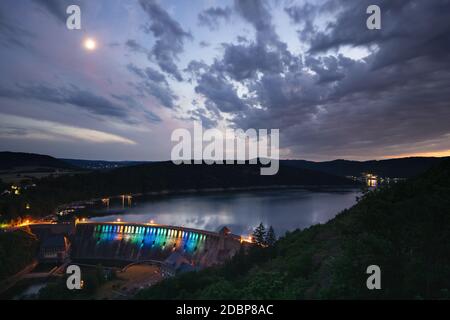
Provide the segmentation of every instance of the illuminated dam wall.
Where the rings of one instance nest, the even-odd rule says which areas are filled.
[[[196,267],[204,267],[223,262],[235,254],[241,247],[240,237],[232,234],[218,233],[180,227],[127,223],[78,223],[76,227],[72,245],[72,251],[71,255],[73,259],[98,259],[128,261],[133,262],[152,260],[164,262],[171,256],[175,256]]]

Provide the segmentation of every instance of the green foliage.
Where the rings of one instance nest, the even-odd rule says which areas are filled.
[[[235,298],[239,291],[234,289],[233,283],[224,279],[220,279],[220,280],[208,286],[199,293],[199,296],[205,299],[212,300],[231,299]]]
[[[48,283],[45,287],[40,290],[37,296],[38,299],[43,300],[66,300],[73,299],[77,298],[77,290],[67,290],[66,279],[61,279],[56,281]]]
[[[42,300],[81,299],[90,299],[100,286],[107,281],[105,274],[106,274],[104,268],[100,265],[98,265],[94,268],[82,268],[82,276],[83,286],[81,290],[69,290],[66,283],[67,279],[67,276],[64,277],[55,281],[51,282],[39,291],[37,298]]]
[[[252,235],[254,240],[256,244],[260,245],[264,245],[265,243],[266,235],[266,231],[264,226],[261,222],[258,227],[256,227]]]
[[[212,165],[176,165],[171,162],[158,162],[154,163],[120,168],[108,171],[97,171],[57,176],[51,176],[33,180],[37,187],[21,190],[21,195],[0,196],[0,214],[4,213],[9,218],[15,218],[25,214],[33,216],[44,216],[56,210],[57,206],[75,201],[106,197],[113,195],[156,192],[168,190],[174,192],[192,189],[225,188],[237,188],[241,187],[289,185],[350,185],[355,184],[351,180],[319,172],[286,166],[282,168],[277,175],[267,176],[261,176],[257,165],[242,165],[234,166]],[[30,210],[24,210],[26,203],[32,204]]]
[[[197,299],[201,298],[216,299],[228,298],[239,299],[448,299],[450,289],[450,162],[446,160],[420,177],[366,193],[355,206],[342,212],[326,224],[313,226],[302,231],[298,230],[288,233],[277,241],[273,247],[257,248],[239,252],[235,257],[221,267],[211,268],[195,273],[188,273],[162,282],[139,293],[138,297],[144,299],[178,299],[182,298]],[[373,264],[380,266],[382,275],[382,290],[368,290],[366,286],[366,268]]]
[[[2,233],[0,230],[0,281],[20,271],[32,262],[37,250],[37,240],[36,240],[24,232],[6,232]]]
[[[276,237],[275,232],[272,226],[270,226],[266,234],[265,239],[265,244],[267,244],[269,246],[274,246],[274,245],[276,241]]]

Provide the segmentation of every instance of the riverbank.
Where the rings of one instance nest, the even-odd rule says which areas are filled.
[[[38,240],[25,232],[17,231],[11,232],[0,232],[0,281],[3,281],[20,273],[33,263],[35,258],[38,245]]]
[[[84,207],[99,205],[105,206],[106,200],[121,200],[124,196],[127,202],[129,197],[136,202],[136,198],[145,198],[145,200],[155,200],[168,199],[173,196],[196,195],[232,194],[236,194],[244,192],[272,191],[291,190],[302,190],[320,192],[320,191],[329,192],[345,192],[349,191],[360,190],[359,185],[343,185],[339,186],[333,185],[273,185],[269,186],[256,186],[242,187],[220,188],[207,188],[197,189],[175,190],[164,190],[156,192],[138,193],[119,195],[115,195],[102,198],[96,198],[85,200],[68,203],[60,206],[60,209],[65,209],[74,207],[86,206]],[[108,213],[98,213],[94,216],[108,215]],[[93,215],[89,215],[89,217],[93,217]]]
[[[323,223],[334,217],[336,213],[353,205],[361,194],[360,189],[348,188],[334,188],[281,189],[249,190],[245,191],[223,192],[188,193],[164,196],[135,197],[130,204],[125,201],[124,206],[121,200],[111,200],[109,206],[100,202],[95,206],[89,206],[78,212],[78,217],[94,222],[126,221],[132,223],[152,222],[165,225],[175,225],[203,230],[216,231],[225,226],[229,228],[234,234],[247,235],[251,233],[255,227],[262,222],[267,226],[273,226],[279,235],[297,228],[304,228],[317,223]]]

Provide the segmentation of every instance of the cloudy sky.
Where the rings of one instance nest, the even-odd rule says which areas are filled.
[[[0,8],[0,150],[33,152],[73,158],[123,160],[168,160],[172,146],[170,135],[175,128],[192,128],[194,121],[201,120],[204,126],[222,128],[279,128],[282,157],[317,160],[382,158],[415,155],[450,155],[450,0],[411,1],[405,0],[365,1],[325,0],[321,1],[207,0],[1,0]],[[66,7],[76,3],[82,8],[82,30],[66,29]],[[381,30],[368,30],[366,8],[371,4],[379,4],[382,14]],[[96,40],[96,50],[87,50],[83,45],[87,37]]]

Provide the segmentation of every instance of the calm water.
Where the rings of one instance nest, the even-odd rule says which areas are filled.
[[[356,198],[359,194],[359,190],[339,190],[313,191],[298,189],[294,190],[279,190],[244,192],[235,193],[169,196],[151,200],[133,200],[132,207],[123,209],[121,204],[111,205],[107,215],[92,218],[93,221],[113,221],[118,218],[128,222],[148,222],[153,219],[155,223],[183,226],[215,231],[223,226],[227,226],[236,234],[249,234],[261,221],[266,225],[272,225],[278,235],[282,235],[288,230],[307,227],[314,224],[323,223],[329,220],[342,210],[350,207],[356,202]],[[97,211],[105,214],[105,209]]]
[[[18,294],[12,298],[15,300],[26,299],[30,297],[30,296],[37,295],[41,289],[45,287],[48,284],[45,282],[41,282],[33,284],[32,284],[23,289],[20,294]]]

